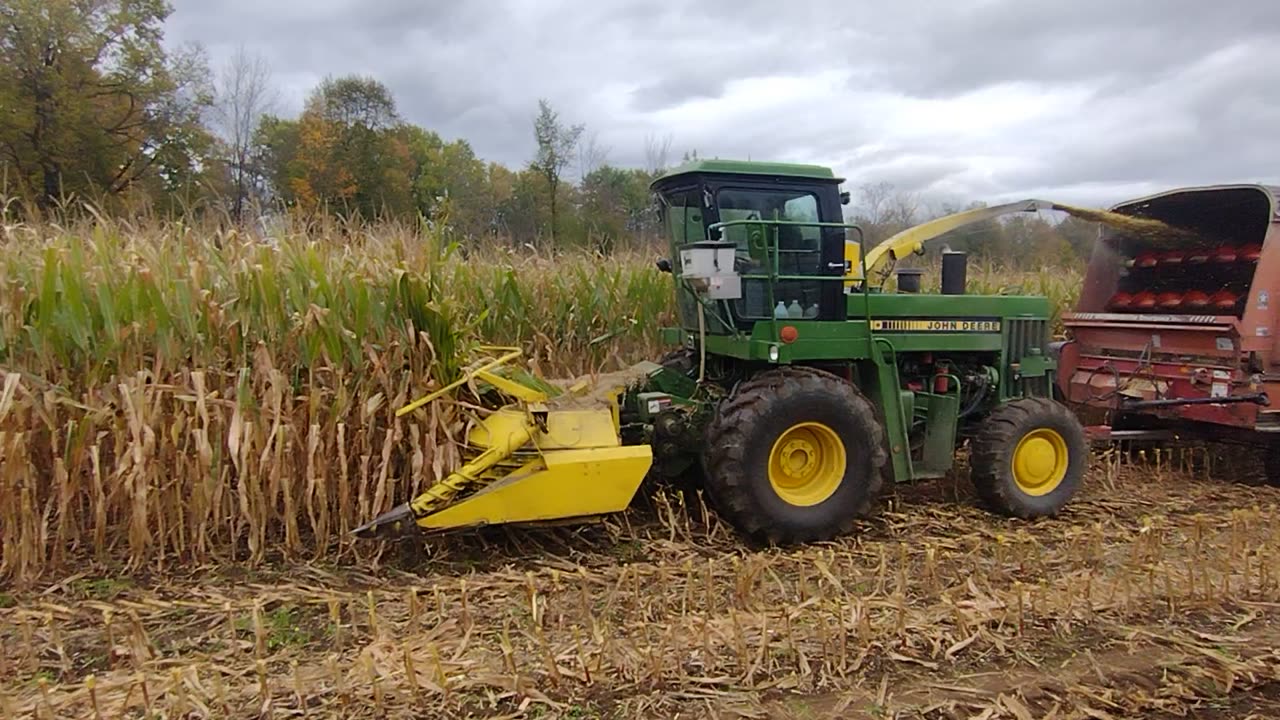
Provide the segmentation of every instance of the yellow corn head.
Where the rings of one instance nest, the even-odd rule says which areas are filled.
[[[401,408],[396,415],[405,415],[463,385],[480,381],[511,399],[511,403],[495,409],[467,433],[463,465],[413,499],[390,510],[354,531],[357,536],[366,538],[401,533],[414,524],[429,531],[503,523],[527,523],[584,518],[621,511],[628,506],[653,463],[650,445],[622,445],[619,429],[619,399],[629,379],[658,366],[643,362],[631,371],[596,384],[585,380],[564,389],[532,380],[521,381],[501,372],[501,368],[522,355],[518,348],[486,348],[503,354],[471,365],[457,381]]]

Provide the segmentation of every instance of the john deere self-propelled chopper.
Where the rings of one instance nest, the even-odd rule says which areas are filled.
[[[841,179],[822,166],[720,161],[687,163],[653,182],[672,251],[657,267],[673,276],[680,326],[663,332],[677,349],[659,361],[576,387],[536,380],[507,369],[519,350],[476,363],[463,379],[483,398],[496,398],[495,410],[475,422],[467,436],[466,463],[427,491],[355,531],[371,538],[415,527],[438,530],[501,523],[525,523],[579,519],[624,510],[647,475],[700,479],[717,511],[744,534],[766,542],[789,543],[834,538],[870,509],[884,478],[897,482],[941,476],[952,467],[956,448],[968,440],[972,480],[987,506],[1003,514],[1030,518],[1057,512],[1079,488],[1087,460],[1086,437],[1075,416],[1052,398],[1055,363],[1048,351],[1050,305],[1044,297],[966,295],[964,254],[944,252],[939,292],[922,292],[919,271],[892,266],[946,232],[1008,212],[1047,210],[1053,205],[1035,200],[958,213],[908,229],[863,254],[860,229],[842,221]],[[444,388],[400,411],[407,414],[451,388]]]

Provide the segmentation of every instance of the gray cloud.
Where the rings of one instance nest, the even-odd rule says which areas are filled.
[[[1066,82],[1082,80],[1123,93],[1137,83],[1169,77],[1219,48],[1260,38],[1276,38],[1280,23],[1280,4],[1247,0],[1207,3],[1194,0],[1163,0],[1157,4],[1138,0],[1080,0],[1071,3],[995,1],[939,4],[922,15],[919,3],[901,3],[897,12],[873,15],[867,20],[880,31],[877,52],[895,59],[884,76],[905,92],[917,94],[942,94],[1009,81]]]
[[[538,98],[547,97],[567,121],[587,123],[616,164],[641,165],[646,136],[672,136],[672,161],[691,148],[701,155],[827,163],[854,183],[888,181],[902,188],[960,202],[1033,196],[1103,204],[1172,185],[1224,181],[1280,181],[1280,91],[1269,70],[1280,65],[1280,3],[1239,0],[1206,3],[1190,0],[971,1],[878,3],[805,0],[707,0],[691,5],[642,1],[398,0],[176,0],[168,31],[171,41],[199,40],[218,63],[240,42],[270,59],[288,111],[297,111],[310,88],[327,74],[364,73],[388,83],[405,118],[451,137],[467,138],[481,157],[520,167],[534,154],[531,122]]]

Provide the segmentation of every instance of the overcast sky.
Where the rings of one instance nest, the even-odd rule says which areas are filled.
[[[811,162],[833,166],[850,184],[886,181],[937,199],[994,201],[1027,197],[1102,205],[1176,185],[1226,182],[1280,181],[1280,6],[1277,0],[892,0],[701,0],[685,3],[651,0],[174,0],[167,39],[202,43],[216,68],[242,43],[271,63],[285,114],[297,112],[307,92],[326,74],[360,73],[374,76],[391,87],[404,118],[452,138],[467,138],[481,157],[519,167],[534,154],[531,123],[539,97],[548,99],[566,121],[584,123],[613,164],[643,166],[646,138],[671,137],[671,161],[694,148],[701,156]]]

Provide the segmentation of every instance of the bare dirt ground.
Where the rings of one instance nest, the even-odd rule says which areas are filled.
[[[1160,464],[1120,465],[1100,457],[1082,495],[1057,519],[1029,523],[997,518],[978,508],[964,478],[906,488],[885,499],[880,515],[840,542],[784,550],[748,547],[698,504],[667,495],[603,525],[574,529],[494,530],[390,550],[377,568],[311,565],[249,570],[224,566],[129,579],[98,568],[39,587],[0,592],[0,714],[25,718],[294,718],[452,717],[601,718],[1275,718],[1280,710],[1280,490],[1236,482],[1231,471],[1193,474]]]

